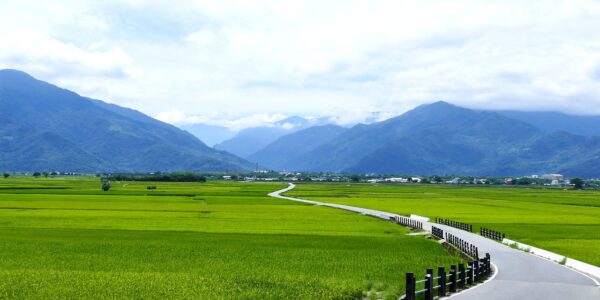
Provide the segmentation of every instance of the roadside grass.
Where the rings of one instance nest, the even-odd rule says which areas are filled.
[[[440,217],[473,224],[475,232],[484,227],[506,233],[508,238],[592,264],[600,267],[600,258],[598,251],[600,244],[600,192],[533,188],[473,187],[438,185],[339,184],[298,184],[297,188],[287,193],[287,195],[320,201],[351,205],[387,211],[405,215],[416,214],[431,217]]]
[[[461,259],[450,255],[438,244],[421,236],[407,236],[408,229],[394,224],[344,211],[271,198],[265,195],[286,185],[275,183],[210,182],[206,183],[113,182],[110,192],[101,192],[98,178],[16,178],[0,179],[0,298],[37,299],[91,298],[214,299],[356,299],[371,295],[384,299],[394,299],[403,293],[405,273],[411,271],[422,277],[426,268],[456,263]],[[147,190],[146,185],[157,185],[157,190]]]

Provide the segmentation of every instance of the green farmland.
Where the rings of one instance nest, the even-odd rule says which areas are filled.
[[[408,229],[391,223],[339,210],[307,205],[267,197],[266,193],[282,188],[284,184],[239,183],[235,182],[173,183],[113,182],[111,191],[101,192],[98,178],[37,178],[12,177],[0,180],[0,299],[136,298],[173,299],[355,299],[366,295],[392,299],[403,293],[404,272],[416,271],[421,277],[425,268],[457,262],[440,245],[423,237],[406,235]],[[147,190],[147,185],[157,185],[157,190]],[[336,187],[334,194],[342,191]]]
[[[468,187],[440,185],[332,184],[298,184],[296,189],[287,193],[291,196],[320,201],[344,204],[392,212],[405,215],[416,214],[431,217],[441,217],[472,224],[477,232],[481,226],[506,233],[508,238],[545,249],[595,265],[600,267],[600,191],[582,191],[551,189]]]

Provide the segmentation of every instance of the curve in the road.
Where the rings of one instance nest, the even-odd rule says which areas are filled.
[[[449,297],[456,300],[465,299],[507,300],[518,299],[551,300],[555,299],[586,300],[584,299],[600,300],[600,289],[597,285],[596,281],[585,275],[551,261],[509,247],[476,234],[460,230],[439,224],[434,225],[470,243],[476,245],[479,249],[479,253],[490,253],[492,260],[498,271],[492,280],[475,288],[469,289]],[[281,194],[296,188],[291,182],[287,188],[270,193],[268,196],[294,201],[346,210],[387,220],[392,216],[400,216],[392,213],[369,209],[345,205],[321,202],[290,197]],[[433,223],[423,222],[423,229],[430,232]]]

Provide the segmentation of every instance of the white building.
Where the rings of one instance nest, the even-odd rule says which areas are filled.
[[[386,182],[403,183],[407,183],[408,181],[408,179],[406,178],[386,178],[385,180]]]
[[[454,179],[446,181],[445,183],[450,184],[459,184],[460,180],[460,178],[454,178]]]
[[[564,180],[564,176],[561,174],[544,174],[543,176],[542,174],[542,179],[557,180]]]
[[[384,181],[380,179],[370,179],[366,181],[369,183],[378,183]]]

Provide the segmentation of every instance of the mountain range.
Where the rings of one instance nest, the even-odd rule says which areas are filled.
[[[310,120],[296,116],[292,116],[271,124],[271,126],[262,126],[243,129],[230,139],[215,145],[214,149],[224,150],[244,158],[247,158],[279,138],[284,136],[309,127],[326,123],[326,119],[320,119]]]
[[[424,105],[385,121],[356,125],[350,128],[327,124],[327,118],[309,120],[299,117],[288,118],[269,126],[246,129],[211,148],[190,133],[152,118],[138,111],[88,98],[39,80],[17,70],[0,70],[0,170],[25,172],[45,170],[85,172],[184,171],[233,171],[252,170],[255,165],[276,170],[429,175],[451,175],[508,176],[545,173],[562,173],[568,176],[600,177],[600,117],[568,115],[548,112],[480,111],[456,106],[442,101]],[[216,136],[222,139],[225,128],[203,127],[204,134],[209,134],[213,128]]]
[[[571,115],[558,112],[540,112],[518,111],[499,111],[498,113],[508,117],[529,123],[546,132],[550,132],[558,130],[568,132],[574,134],[586,136],[600,136],[600,116],[585,116]]]
[[[441,101],[431,104],[423,105],[397,117],[368,125],[360,124],[348,129],[339,128],[332,132],[331,127],[314,127],[280,138],[248,158],[252,161],[271,168],[303,171],[326,171],[355,173],[436,174],[454,174],[500,176],[557,172],[573,176],[600,177],[600,137],[578,135],[564,131],[541,128],[527,122],[496,112],[470,110]]]
[[[134,110],[83,97],[75,93],[36,79],[23,72],[12,70],[0,70],[0,139],[2,143],[0,150],[0,169],[10,171],[25,171],[48,170],[86,172],[109,171],[208,171],[243,170],[251,167],[247,161],[223,151],[218,151],[209,147],[192,135],[171,125],[161,122]]]

